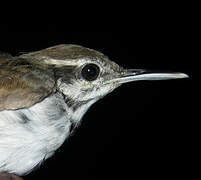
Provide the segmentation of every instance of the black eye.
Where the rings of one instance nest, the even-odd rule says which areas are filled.
[[[100,72],[100,70],[98,66],[94,64],[88,64],[84,66],[81,72],[82,77],[86,80],[88,81],[92,81],[96,79],[97,79],[98,76]]]

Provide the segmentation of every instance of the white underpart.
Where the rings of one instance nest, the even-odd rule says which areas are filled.
[[[62,144],[69,135],[70,128],[72,119],[77,119],[75,120],[80,121],[82,117],[87,110],[93,102],[91,101],[83,106],[73,113],[67,106],[63,100],[62,95],[56,94],[52,96],[47,98],[43,101],[33,106],[28,109],[23,109],[15,111],[9,111],[5,110],[0,112],[0,172],[4,172],[4,171],[21,175],[25,174],[32,170],[36,166],[46,159],[53,155],[54,153]],[[27,123],[23,124],[19,114],[23,113],[31,120]],[[61,113],[61,108],[65,109],[66,113]]]

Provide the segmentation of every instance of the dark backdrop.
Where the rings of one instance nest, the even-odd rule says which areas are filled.
[[[101,51],[110,57],[110,59],[123,66],[129,68],[142,68],[181,71],[190,75],[190,79],[147,82],[135,82],[123,85],[112,93],[92,106],[83,119],[82,125],[78,128],[76,132],[57,152],[53,157],[48,160],[38,169],[27,176],[24,176],[25,180],[54,179],[86,179],[91,180],[98,179],[115,179],[120,177],[124,179],[132,178],[137,179],[150,177],[154,178],[177,177],[188,172],[192,156],[192,132],[194,119],[189,110],[191,105],[192,79],[192,61],[189,40],[182,26],[175,24],[163,25],[150,24],[143,26],[130,29],[128,28],[121,31],[83,32],[69,32],[67,27],[56,24],[51,24],[40,27],[11,26],[2,24],[0,28],[0,50],[8,52],[15,55],[25,52],[39,50],[51,46],[63,43],[67,44],[70,43],[81,45]]]

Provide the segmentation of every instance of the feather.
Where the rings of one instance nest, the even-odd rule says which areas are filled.
[[[1,55],[0,58],[0,111],[4,110],[13,109],[18,109],[32,106],[34,104],[42,100],[54,91],[55,82],[54,73],[52,69],[46,69],[41,66],[37,66],[29,62],[29,59],[25,59],[16,57]]]

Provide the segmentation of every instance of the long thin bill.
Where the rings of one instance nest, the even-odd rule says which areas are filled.
[[[166,80],[173,79],[188,78],[188,75],[184,73],[176,72],[167,72],[153,71],[141,69],[129,69],[131,70],[126,70],[124,74],[120,77],[116,79],[114,79],[120,83],[125,83],[129,82],[134,81],[149,80],[147,81],[154,80]]]

